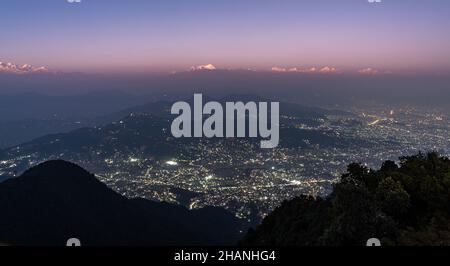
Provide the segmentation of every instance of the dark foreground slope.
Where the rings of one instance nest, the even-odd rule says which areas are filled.
[[[446,158],[439,157],[435,152],[426,155],[420,154],[416,156],[401,158],[399,166],[391,161],[385,162],[380,170],[376,171],[370,170],[360,164],[353,164],[348,167],[348,173],[342,176],[340,183],[335,185],[333,193],[326,199],[316,199],[304,196],[284,203],[266,218],[256,231],[251,231],[242,243],[244,245],[307,246],[316,246],[365,245],[368,238],[380,238],[383,245],[450,246],[450,161]]]
[[[236,242],[243,224],[233,216],[222,209],[212,208],[207,208],[195,211],[190,211],[184,208],[164,203],[153,202],[141,199],[135,199],[131,200],[121,196],[108,188],[91,174],[76,165],[62,161],[50,161],[42,164],[29,170],[19,177],[0,183],[0,242],[16,245],[65,245],[67,239],[75,237],[81,240],[83,245],[205,245],[232,244]]]

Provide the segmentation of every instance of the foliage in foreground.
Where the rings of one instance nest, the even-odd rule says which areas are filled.
[[[347,173],[342,176],[340,182],[335,185],[332,193],[326,199],[303,196],[285,202],[265,219],[261,225],[255,230],[250,230],[242,245],[308,246],[316,246],[365,245],[368,239],[374,237],[381,239],[384,245],[422,245],[429,246],[450,245],[450,160],[435,153],[421,154],[413,156],[400,158],[399,165],[392,161],[386,161],[378,171],[367,168],[361,164],[352,164],[348,166]]]

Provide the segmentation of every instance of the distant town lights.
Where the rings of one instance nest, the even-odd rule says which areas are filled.
[[[139,159],[137,158],[129,158],[129,162],[134,163],[139,161]]]
[[[175,161],[171,160],[169,161],[167,161],[166,164],[170,166],[175,166],[179,164]]]

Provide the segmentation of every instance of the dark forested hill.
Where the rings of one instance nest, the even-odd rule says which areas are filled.
[[[365,245],[368,238],[380,238],[384,245],[450,245],[450,160],[442,157],[435,153],[401,158],[399,165],[391,161],[386,161],[378,171],[371,170],[359,164],[353,164],[348,167],[348,171],[335,186],[332,194],[326,199],[315,198],[304,196],[285,202],[265,219],[261,225],[254,231],[250,231],[242,244],[247,245],[305,246],[314,245],[329,245],[333,246],[344,245]]]
[[[0,183],[0,242],[15,245],[64,245],[69,238],[79,238],[84,245],[213,245],[234,244],[239,238],[243,223],[225,210],[210,207],[194,211],[190,211],[182,207],[140,199],[128,199],[112,191],[92,175],[76,165],[62,161],[49,161],[29,170],[19,177]]]
[[[76,158],[87,158],[101,150],[102,157],[111,156],[118,152],[125,154],[143,154],[149,157],[173,157],[183,152],[191,144],[195,147],[201,139],[195,138],[186,138],[174,139],[170,131],[171,123],[169,119],[147,114],[131,114],[117,122],[110,123],[101,127],[83,128],[65,133],[47,135],[11,148],[4,150],[4,157],[8,159],[34,154],[43,160],[47,158],[59,158],[60,154],[65,154],[65,159],[72,160]],[[309,148],[318,146],[323,147],[347,147],[351,145],[366,146],[370,144],[358,138],[347,138],[339,137],[334,134],[320,130],[313,130],[296,128],[292,125],[285,125],[280,128],[280,146],[286,148]],[[251,143],[259,144],[259,138],[246,138]],[[236,139],[228,138],[227,142],[232,143]],[[224,139],[211,139],[211,141],[220,141]]]

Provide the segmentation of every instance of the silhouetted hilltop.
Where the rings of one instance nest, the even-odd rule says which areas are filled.
[[[342,176],[341,181],[335,185],[333,193],[326,199],[315,198],[304,196],[286,202],[267,217],[255,231],[250,230],[242,245],[312,246],[329,245],[333,246],[346,245],[365,245],[369,238],[380,238],[384,245],[450,245],[450,160],[442,157],[435,153],[425,155],[421,154],[415,156],[400,158],[400,166],[391,161],[386,161],[378,172],[357,164],[351,164],[348,168],[348,173]]]
[[[2,182],[10,178],[9,176],[0,176],[0,182]]]
[[[128,199],[111,190],[92,175],[75,164],[62,161],[51,161],[29,169],[22,176],[0,183],[0,242],[16,245],[64,245],[69,238],[79,238],[83,245],[206,245],[234,244],[238,237],[243,224],[239,220],[224,210],[212,207],[194,211],[190,211],[185,208],[165,203],[159,203],[141,199]]]

